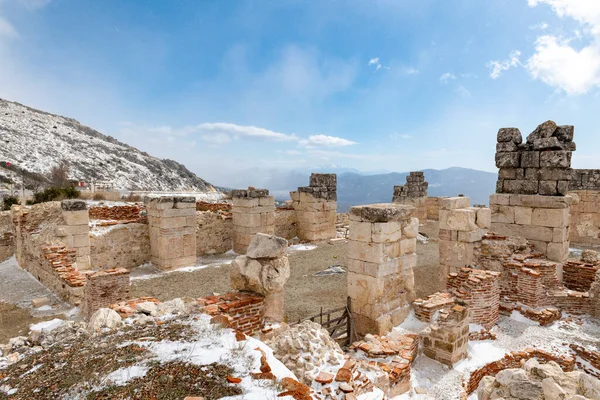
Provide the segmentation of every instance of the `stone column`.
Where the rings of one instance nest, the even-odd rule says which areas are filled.
[[[470,199],[466,197],[441,198],[440,204],[439,227],[439,249],[442,283],[442,289],[446,287],[445,282],[449,273],[456,273],[462,268],[477,262],[475,250],[480,246],[482,239],[490,225],[491,211],[487,208],[480,208],[470,207]]]
[[[348,295],[351,299],[351,308],[357,334],[361,336],[369,333],[383,335],[391,331],[392,327],[401,323],[409,313],[410,305],[415,298],[413,269],[417,264],[416,239],[419,224],[418,219],[411,217],[415,207],[399,204],[376,204],[352,207],[349,214],[350,220],[350,227],[348,249]]]
[[[275,214],[274,197],[269,195],[268,189],[259,189],[249,188],[246,190],[232,190],[233,205],[232,209],[233,231],[233,249],[236,254],[245,254],[248,247],[253,237],[257,233],[274,234],[275,228]]]
[[[196,214],[195,197],[150,197],[146,199],[147,213],[150,232],[151,262],[161,270],[169,270],[185,266],[195,265],[196,261]]]
[[[574,126],[558,126],[552,120],[539,125],[529,136],[524,144],[520,131],[515,128],[503,128],[498,131],[497,139],[496,162],[499,172],[496,194],[490,197],[490,206],[492,210],[492,231],[503,235],[524,237],[534,244],[537,251],[554,261],[563,262],[568,257],[569,239],[569,220],[570,206],[574,200],[566,195],[569,189],[569,183],[572,178],[571,162],[572,152],[576,147],[573,141]]]
[[[284,300],[284,286],[290,275],[290,268],[286,251],[289,243],[283,238],[257,232],[253,237],[246,254],[238,257],[233,261],[230,270],[230,281],[233,289],[252,292],[265,296],[262,317],[266,322],[284,322],[285,317]]]
[[[394,186],[394,193],[392,201],[394,203],[413,205],[415,208],[414,216],[422,223],[427,222],[428,213],[427,204],[426,206],[428,182],[425,181],[424,173],[412,171],[406,178],[406,184],[402,186]]]
[[[439,312],[438,319],[421,333],[424,354],[429,357],[451,367],[463,359],[467,357],[467,349],[469,333],[469,310],[465,307],[457,304]]]
[[[72,248],[76,250],[76,268],[81,271],[90,269],[91,265],[90,256],[89,217],[86,201],[80,200],[63,200],[61,203],[62,212],[65,224],[57,226],[57,235],[60,239],[68,248]]]
[[[290,193],[296,213],[296,218],[297,236],[302,241],[312,241],[327,240],[336,237],[336,222],[337,194],[336,190],[337,178],[335,174],[319,174],[313,173],[310,178],[309,187],[299,187],[297,191]]]

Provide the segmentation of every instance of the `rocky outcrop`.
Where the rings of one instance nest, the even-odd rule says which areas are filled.
[[[530,359],[520,368],[503,370],[494,377],[489,376],[483,377],[477,392],[478,400],[588,400],[600,398],[600,381],[581,371],[564,372],[558,364],[552,361],[541,365],[537,359]]]

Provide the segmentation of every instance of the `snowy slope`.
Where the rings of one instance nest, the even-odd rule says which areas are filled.
[[[20,104],[0,99],[0,161],[10,162],[14,165],[31,172],[46,174],[64,158],[70,165],[70,178],[75,180],[89,182],[93,179],[112,183],[117,190],[187,191],[214,192],[213,186],[200,178],[175,161],[158,159],[81,124],[75,120],[33,109]]]

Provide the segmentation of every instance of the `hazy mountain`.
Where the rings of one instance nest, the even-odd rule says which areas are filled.
[[[13,102],[0,99],[0,164],[12,163],[13,169],[0,168],[0,181],[20,180],[21,170],[39,174],[46,174],[63,159],[68,161],[70,168],[70,178],[79,181],[89,182],[93,179],[112,183],[116,189],[125,190],[193,191],[210,192],[215,190],[211,184],[200,178],[176,161],[165,159],[159,159],[84,125],[73,119],[44,112]]]

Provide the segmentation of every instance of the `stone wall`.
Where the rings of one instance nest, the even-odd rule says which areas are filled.
[[[417,172],[411,171],[409,175],[406,178],[406,184],[402,186],[394,186],[394,191],[392,203],[395,203],[411,205],[415,207],[414,217],[418,218],[420,222],[425,222],[428,218],[428,211],[426,203],[428,183],[425,180],[423,172]]]
[[[294,208],[275,208],[275,229],[274,234],[279,237],[282,237],[288,240],[290,240],[297,236],[296,227],[296,214]]]
[[[273,234],[275,229],[275,216],[274,197],[269,195],[269,191],[265,189],[259,189],[249,188],[246,190],[232,190],[233,204],[233,251],[239,254],[245,254],[254,234],[258,233]]]
[[[443,279],[443,288],[445,288],[445,281],[449,273],[458,272],[461,268],[475,263],[477,250],[481,246],[481,241],[490,226],[491,209],[470,207],[470,199],[466,197],[441,198],[439,230],[439,249],[441,272]]]
[[[12,229],[12,220],[10,211],[0,212],[0,262],[2,262],[13,256],[15,251],[14,246],[14,235]]]
[[[250,293],[227,293],[229,294],[211,296],[198,299],[198,304],[203,305],[202,311],[210,315],[215,316],[223,315],[227,317],[222,320],[224,325],[232,329],[237,330],[249,335],[259,332],[263,325],[262,311],[264,302],[264,297]]]
[[[196,218],[197,225],[196,236],[196,256],[219,254],[225,253],[233,248],[233,221],[231,216],[210,211],[196,211]]]
[[[115,221],[119,221],[119,223],[147,223],[146,214],[146,207],[142,204],[136,204],[134,205],[110,206],[94,206],[89,208],[89,216],[90,220]]]
[[[413,308],[415,312],[415,317],[422,322],[431,322],[435,314],[442,309],[454,305],[456,299],[449,293],[441,292],[437,292],[423,299],[416,299],[413,303]]]
[[[467,307],[456,304],[452,306],[441,310],[440,309],[438,317],[434,322],[421,333],[423,352],[426,356],[451,367],[463,359],[467,358],[467,348],[469,336],[469,311]]]
[[[425,200],[425,206],[427,210],[427,220],[438,221],[439,221],[439,214],[441,206],[441,198],[439,197],[427,197]]]
[[[335,174],[318,174],[312,173],[310,179],[309,186],[305,187],[299,187],[297,191],[290,193],[296,213],[296,228],[298,238],[302,241],[312,241],[327,240],[336,237],[337,182],[337,178]]]
[[[572,176],[571,167],[572,152],[577,148],[573,142],[574,126],[558,126],[552,121],[546,121],[535,129],[527,138],[524,144],[521,133],[517,128],[501,128],[497,133],[496,165],[499,169],[499,175],[496,193],[523,194],[538,194],[546,196],[566,195],[569,190],[569,182]]]
[[[575,191],[600,191],[600,170],[584,169],[574,169],[572,172],[572,177],[569,186],[570,190]]]
[[[469,309],[471,322],[482,326],[486,329],[490,329],[497,323],[499,316],[500,294],[500,272],[479,270],[470,268],[463,268],[457,273],[451,273],[448,278],[447,282],[448,290],[456,299],[465,303]]]
[[[375,204],[350,208],[350,227],[348,249],[348,296],[352,299],[351,304],[357,335],[376,334],[383,335],[402,322],[408,314],[411,302],[415,299],[413,269],[417,263],[416,246],[416,236],[418,232],[418,220],[411,217],[415,207],[398,204]]]
[[[101,308],[107,308],[116,303],[129,300],[130,298],[130,279],[129,270],[122,268],[112,269],[87,274],[87,278],[84,291],[84,295],[82,309],[82,315],[84,319],[89,319],[93,313]]]
[[[117,268],[124,268],[129,270],[146,263],[150,262],[151,258],[150,235],[149,224],[129,223],[106,227],[92,227],[90,236],[91,256],[90,254],[92,270],[103,270]]]
[[[593,190],[591,189],[585,189],[583,190],[573,190],[569,192],[569,195],[576,199],[570,207],[570,242],[582,245],[600,245],[600,189]]]
[[[150,232],[151,262],[157,267],[163,270],[167,270],[196,264],[196,210],[195,197],[160,197],[146,199],[146,202]]]
[[[491,231],[501,235],[523,237],[535,246],[535,250],[552,260],[559,262],[563,262],[567,259],[569,251],[569,211],[574,198],[567,196],[548,196],[513,194],[495,194],[490,196],[490,207],[492,211]]]
[[[596,273],[600,268],[600,263],[587,263],[582,261],[572,260],[568,260],[563,266],[563,283],[566,288],[577,291],[585,292],[590,290],[591,286],[594,281]]]

